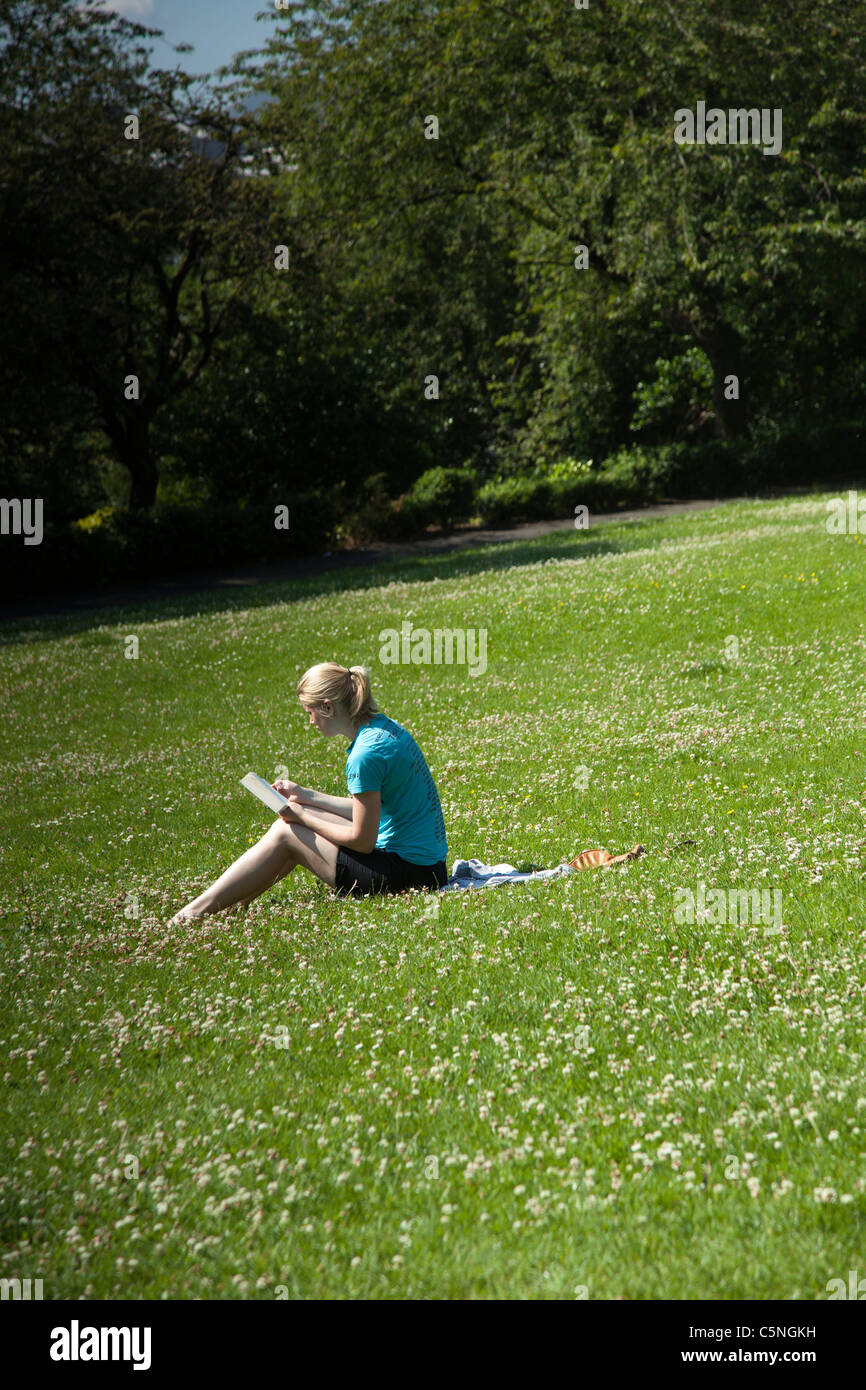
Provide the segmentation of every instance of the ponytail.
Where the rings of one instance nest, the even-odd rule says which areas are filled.
[[[368,669],[358,666],[348,669],[353,692],[348,708],[349,713],[353,720],[360,723],[367,723],[372,716],[379,711],[372,694]]]
[[[372,695],[368,669],[357,666],[348,669],[335,663],[321,663],[307,670],[298,682],[297,693],[301,702],[315,707],[328,700],[345,711],[355,723],[366,724],[378,710],[378,706]]]

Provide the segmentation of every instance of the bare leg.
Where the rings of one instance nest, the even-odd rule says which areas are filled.
[[[339,825],[345,825],[346,818],[338,813],[322,810],[316,807],[318,815],[327,820]],[[257,894],[253,893],[234,904],[233,911],[246,907],[250,901],[252,901]],[[286,876],[295,867],[293,863],[286,869],[285,874],[281,874],[280,877]],[[328,882],[332,888],[335,884],[328,879],[322,880]],[[317,872],[314,868],[312,871]]]
[[[196,918],[238,904],[245,903],[259,896],[299,865],[306,868],[333,889],[335,885],[335,874],[338,846],[307,827],[277,819],[259,842],[242,855],[207,889],[172,918],[173,923],[189,918]],[[335,815],[335,821],[343,820]]]

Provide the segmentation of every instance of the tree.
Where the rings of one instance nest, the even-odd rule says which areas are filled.
[[[275,229],[271,219],[270,158],[255,141],[251,117],[232,110],[232,89],[214,89],[183,72],[151,70],[144,40],[160,33],[74,0],[0,0],[0,138],[4,154],[0,198],[0,253],[4,266],[0,322],[6,391],[17,399],[18,439],[34,409],[34,386],[65,406],[80,431],[99,424],[131,478],[130,506],[145,509],[155,500],[159,468],[151,447],[151,427],[160,410],[196,383],[224,329],[230,308],[257,274],[273,264]],[[17,441],[6,437],[6,453]]]
[[[534,440],[553,429],[560,444],[573,432],[627,438],[634,387],[660,359],[698,347],[711,365],[710,400],[716,431],[723,441],[740,441],[759,417],[790,422],[807,396],[813,413],[832,401],[838,410],[842,381],[850,412],[863,413],[856,396],[863,373],[866,123],[863,104],[866,13],[861,5],[815,0],[676,0],[649,7],[637,0],[594,0],[586,10],[534,0],[510,7],[460,0],[418,5],[415,0],[331,0],[310,6],[297,0],[260,71],[276,101],[266,114],[272,130],[282,125],[297,165],[294,189],[357,294],[378,285],[378,302],[403,307],[402,342],[451,337],[455,371],[476,411],[488,386],[487,434],[504,418]],[[781,151],[766,155],[761,144],[679,144],[674,138],[677,111],[711,107],[784,113]],[[504,388],[517,346],[521,354],[519,410]],[[440,138],[425,142],[422,125],[435,114]],[[466,245],[482,245],[482,260],[466,265]],[[434,275],[424,263],[423,246],[435,247]],[[455,319],[469,305],[463,342]],[[586,270],[574,264],[578,246],[586,246]],[[816,342],[816,315],[826,330]]]
[[[359,356],[372,346],[379,373],[375,389],[386,432],[394,415],[415,422],[417,472],[436,464],[460,465],[468,458],[492,467],[498,438],[537,383],[530,354],[514,331],[519,293],[513,254],[519,232],[506,205],[476,196],[474,158],[462,108],[469,86],[463,74],[452,72],[439,6],[397,3],[299,5],[275,18],[277,30],[266,52],[241,65],[246,77],[272,98],[258,113],[262,137],[281,150],[288,174],[277,191],[293,221],[306,229],[317,261],[328,280],[340,328],[355,333]],[[425,383],[432,374],[439,380],[439,400],[424,399]],[[458,163],[442,157],[445,144]],[[439,131],[425,118],[438,114]],[[413,481],[403,466],[402,486]]]

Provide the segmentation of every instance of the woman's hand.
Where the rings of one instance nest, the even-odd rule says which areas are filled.
[[[290,801],[300,801],[300,794],[303,789],[297,784],[291,781],[285,780],[279,780],[272,784],[275,790]]]

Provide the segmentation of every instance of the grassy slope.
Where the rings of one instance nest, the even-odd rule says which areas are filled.
[[[6,1146],[0,1189],[4,1276],[43,1277],[46,1297],[377,1297],[826,1298],[826,1281],[866,1267],[863,903],[864,541],[827,535],[820,499],[725,506],[689,517],[562,534],[483,553],[421,560],[261,593],[247,610],[210,596],[130,614],[29,623],[9,630],[0,665],[4,705],[2,1050]],[[308,728],[292,692],[302,669],[328,658],[370,665],[381,707],[415,732],[439,784],[454,856],[553,864],[585,847],[649,845],[647,858],[606,873],[480,893],[341,903],[299,871],[245,913],[178,930],[163,925],[172,911],[266,828],[267,815],[237,784],[248,768],[344,793],[344,741],[325,741]],[[413,626],[487,628],[487,673],[473,679],[463,667],[381,665],[379,630]],[[784,930],[674,922],[675,891],[699,884],[781,890]],[[126,635],[139,636],[139,659],[123,658]]]

